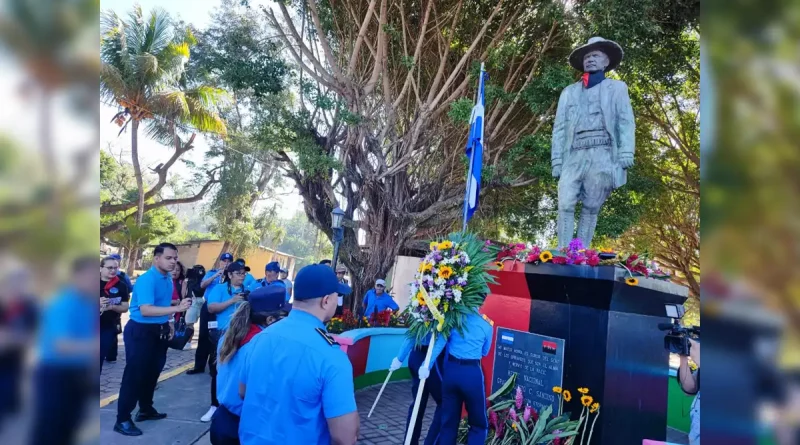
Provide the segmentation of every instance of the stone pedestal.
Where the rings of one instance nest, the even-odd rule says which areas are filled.
[[[611,266],[591,267],[587,266],[535,265],[508,262],[502,271],[497,273],[499,285],[493,286],[481,311],[495,322],[495,334],[492,350],[482,361],[487,394],[491,392],[493,383],[508,376],[493,376],[498,327],[563,339],[563,387],[572,392],[572,401],[564,405],[564,412],[571,412],[576,420],[582,408],[577,387],[588,387],[592,396],[601,404],[601,414],[596,424],[592,444],[613,445],[640,445],[643,439],[666,440],[669,367],[669,354],[664,348],[664,332],[658,330],[657,325],[671,321],[666,315],[665,304],[683,304],[689,291],[684,287],[663,281],[639,277],[639,286],[629,286],[623,281],[627,273],[624,269]],[[531,368],[529,382],[534,381],[536,370]],[[551,393],[552,388],[536,388]],[[532,354],[543,351],[528,351]]]

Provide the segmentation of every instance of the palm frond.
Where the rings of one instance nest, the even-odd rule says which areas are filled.
[[[121,72],[114,66],[105,62],[101,62],[100,77],[101,96],[108,101],[113,101],[117,98],[127,96],[128,92],[127,88],[128,86],[123,77]]]
[[[156,114],[167,116],[188,116],[190,112],[190,108],[185,93],[178,90],[165,91],[152,95],[147,104],[150,112]]]

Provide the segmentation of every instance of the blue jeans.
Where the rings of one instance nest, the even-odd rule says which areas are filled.
[[[700,393],[699,390],[691,406],[690,411],[690,415],[691,425],[689,435],[689,441],[690,445],[700,445]]]

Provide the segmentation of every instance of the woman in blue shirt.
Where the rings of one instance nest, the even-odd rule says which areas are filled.
[[[250,340],[268,326],[284,317],[288,305],[285,301],[285,291],[277,287],[266,287],[250,294],[245,301],[239,304],[220,343],[218,355],[217,398],[221,404],[212,417],[210,432],[211,445],[239,445],[238,431],[243,399],[239,396],[239,386],[246,356],[250,353]]]
[[[226,268],[221,283],[213,287],[206,296],[209,313],[216,315],[216,322],[209,322],[209,335],[212,347],[210,363],[211,387],[211,406],[205,415],[201,416],[201,421],[209,422],[219,406],[219,402],[216,395],[217,371],[217,360],[216,353],[220,339],[229,325],[232,316],[245,297],[243,285],[246,274],[243,264],[236,262],[232,262]]]

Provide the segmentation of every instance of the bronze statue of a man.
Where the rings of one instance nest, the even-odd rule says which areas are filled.
[[[552,137],[551,157],[553,177],[558,178],[558,214],[557,231],[559,247],[567,246],[574,237],[575,229],[575,207],[579,200],[582,204],[577,236],[587,248],[591,243],[601,207],[612,191],[626,183],[626,170],[634,164],[635,125],[632,108],[625,83],[605,77],[605,72],[615,69],[623,59],[623,50],[617,43],[600,37],[592,37],[587,44],[574,49],[569,58],[569,65],[584,72],[580,81],[565,88],[560,95]]]

